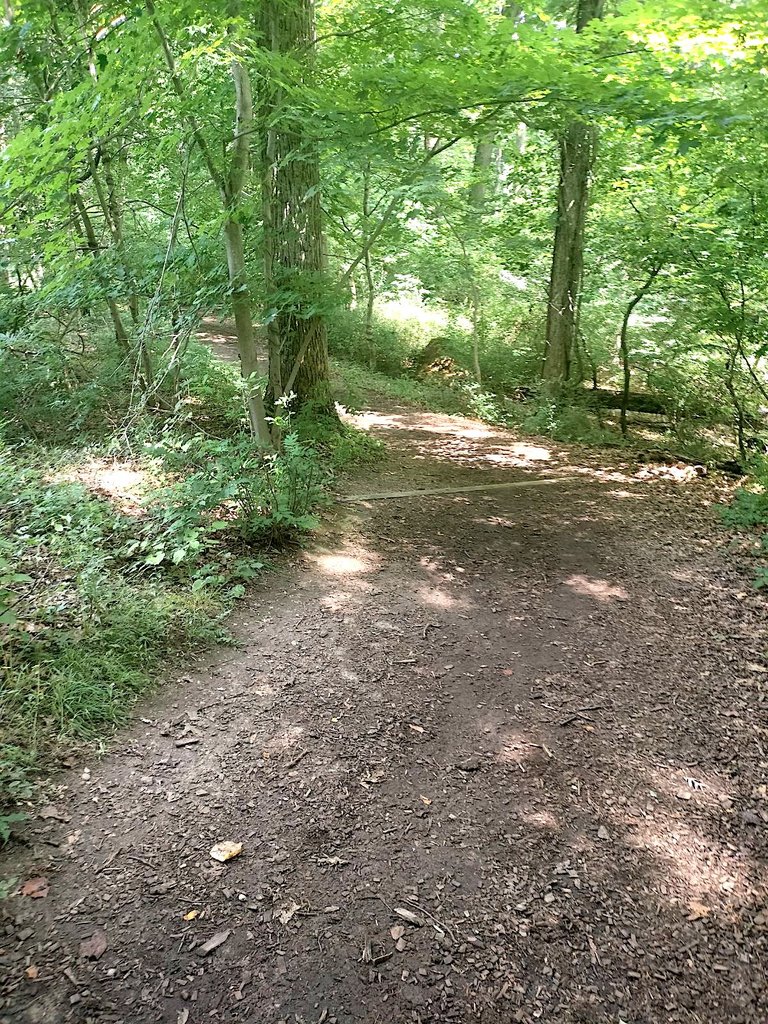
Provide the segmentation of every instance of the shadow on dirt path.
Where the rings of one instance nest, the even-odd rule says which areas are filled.
[[[766,657],[764,608],[736,561],[724,555],[708,482],[605,459],[605,454],[530,442],[472,421],[382,405],[354,419],[387,441],[386,463],[347,483],[350,494],[562,476],[558,485],[346,504],[326,523],[309,549],[256,590],[233,624],[242,646],[207,657],[148,702],[103,759],[65,778],[59,800],[3,865],[21,880],[43,874],[50,887],[44,900],[16,895],[6,903],[2,1021],[303,1024],[488,1022],[750,1024],[766,1019],[765,732]],[[221,839],[244,843],[242,855],[222,866],[208,852]],[[107,948],[97,957],[81,957],[80,943],[103,930]]]

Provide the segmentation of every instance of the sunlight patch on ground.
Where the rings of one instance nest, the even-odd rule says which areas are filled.
[[[368,430],[373,428],[391,430],[408,430],[471,439],[482,439],[505,436],[502,432],[483,423],[460,416],[426,412],[386,413],[365,410],[354,414],[347,414],[348,421],[359,429]]]
[[[79,483],[98,497],[104,498],[123,512],[130,515],[139,515],[142,511],[141,504],[148,490],[156,482],[147,468],[138,468],[134,463],[123,463],[95,460],[88,463],[70,467],[46,478],[46,482],[57,484],[66,483]]]
[[[602,579],[590,579],[583,575],[575,575],[564,581],[565,585],[582,595],[594,598],[602,603],[606,603],[614,600],[623,601],[629,600],[629,593],[621,586]]]
[[[341,417],[351,426],[363,431],[369,431],[373,428],[384,429],[395,429],[399,426],[396,421],[398,416],[368,411],[356,413],[351,413],[339,406],[338,407]]]
[[[729,869],[732,865],[731,859],[721,856],[720,846],[709,837],[701,836],[686,822],[679,818],[673,821],[666,818],[660,820],[648,820],[633,833],[626,836],[625,842],[639,851],[650,853],[667,872],[667,881],[672,887],[683,888],[685,897],[694,898],[717,894],[726,897],[743,885],[742,871],[737,873]]]
[[[310,560],[314,561],[318,568],[325,573],[333,575],[348,575],[369,572],[373,567],[371,563],[359,557],[341,554],[325,554],[323,555],[309,555]]]
[[[350,544],[333,550],[321,549],[306,551],[303,557],[312,567],[326,575],[342,578],[348,577],[355,578],[368,573],[376,572],[380,568],[381,559],[378,555],[363,548]]]
[[[438,609],[445,609],[468,608],[472,607],[472,603],[465,599],[458,599],[452,596],[442,589],[437,587],[423,586],[418,589],[416,593],[419,600],[425,604]]]
[[[517,442],[509,445],[503,453],[493,453],[487,456],[487,461],[499,461],[511,457],[524,460],[528,462],[547,461],[551,460],[551,453],[549,449],[541,446],[525,444],[521,442]]]

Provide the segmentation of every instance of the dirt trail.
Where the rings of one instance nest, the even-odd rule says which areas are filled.
[[[391,408],[357,418],[388,441],[387,462],[347,484],[350,494],[576,475],[556,485],[343,505],[306,552],[263,581],[234,624],[243,646],[210,655],[144,704],[104,758],[65,777],[54,817],[35,822],[2,867],[22,880],[44,874],[51,886],[45,899],[16,896],[5,903],[3,1022],[231,1022],[308,1024],[482,1022],[755,1024],[768,1016],[766,873],[766,645],[763,601],[749,589],[747,572],[724,549],[708,480],[671,480],[644,467],[604,463],[605,454],[525,442],[472,421]],[[244,843],[242,855],[224,866],[209,859],[211,845],[224,838]],[[98,959],[79,956],[80,943],[103,928],[108,946]],[[203,944],[214,936],[225,940],[205,956]]]

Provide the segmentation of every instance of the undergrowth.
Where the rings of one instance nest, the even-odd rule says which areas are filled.
[[[38,774],[54,766],[72,745],[97,741],[125,721],[135,701],[161,678],[169,659],[198,646],[227,639],[224,620],[232,604],[279,549],[295,542],[314,526],[336,476],[356,463],[377,458],[380,445],[363,433],[306,414],[280,420],[283,442],[279,453],[266,454],[256,447],[246,428],[237,369],[214,360],[207,348],[191,345],[178,398],[172,410],[133,412],[111,397],[110,383],[116,362],[107,373],[94,348],[92,373],[61,371],[61,352],[48,372],[49,352],[41,350],[29,371],[30,391],[21,404],[21,420],[7,415],[0,431],[0,844],[19,821],[19,806],[33,798]],[[40,381],[55,381],[54,392],[67,380],[66,395],[48,406],[39,395]],[[14,398],[22,399],[21,367],[15,365]],[[32,418],[35,422],[34,440],[21,441]]]
[[[756,537],[755,555],[757,560],[754,572],[754,586],[758,589],[768,589],[768,464],[765,458],[756,458],[751,465],[752,474],[749,485],[740,487],[736,490],[730,504],[720,506],[720,513],[724,524],[732,529],[746,531]]]

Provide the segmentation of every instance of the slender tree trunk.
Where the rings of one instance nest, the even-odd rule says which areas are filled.
[[[730,353],[726,363],[726,371],[725,386],[733,405],[735,417],[736,438],[742,463],[747,461],[747,453],[745,439],[745,431],[746,419],[743,406],[734,383],[737,353]]]
[[[126,254],[122,221],[122,211],[119,199],[114,191],[115,185],[114,179],[110,177],[109,192],[105,191],[96,162],[93,158],[89,156],[90,175],[106,226],[122,269],[126,284],[132,277]],[[137,354],[142,370],[141,374],[143,390],[148,390],[154,378],[154,368],[144,332],[139,332],[135,339]],[[129,290],[129,308],[133,324],[135,329],[139,318],[138,299],[134,287]],[[107,158],[102,154],[102,164],[108,163]]]
[[[114,234],[115,242],[119,250],[126,275],[130,273],[129,264],[125,246],[124,218],[122,201],[118,179],[115,173],[111,156],[105,148],[102,158],[102,164],[106,186],[106,199]],[[139,323],[139,297],[133,280],[128,300],[130,313],[134,323]]]
[[[484,332],[481,300],[479,290],[474,275],[473,267],[469,267],[472,308],[472,319],[473,329],[472,342],[473,366],[477,384],[482,385],[482,376],[480,362],[480,349],[482,337]]]
[[[577,345],[583,275],[583,252],[585,223],[588,204],[589,177],[593,165],[597,136],[594,126],[574,120],[559,139],[560,169],[557,200],[557,214],[548,300],[545,354],[542,377],[554,385],[568,380],[571,375],[573,353]],[[603,0],[579,0],[576,30],[581,32],[589,22],[602,16]]]
[[[145,0],[145,5],[161,45],[173,89],[182,104],[184,118],[211,178],[219,192],[225,213],[224,235],[233,313],[235,320],[242,374],[246,382],[247,402],[251,430],[261,445],[268,448],[273,446],[262,396],[251,378],[257,368],[257,353],[251,301],[246,272],[242,228],[237,216],[250,162],[250,141],[254,126],[254,115],[251,85],[247,69],[236,56],[230,64],[235,92],[235,129],[228,167],[224,171],[219,167],[207,142],[178,72],[172,50],[156,11],[154,0]]]
[[[623,384],[620,414],[620,424],[622,436],[627,437],[627,413],[629,401],[631,380],[631,369],[628,342],[628,332],[629,322],[636,307],[648,293],[662,268],[662,264],[657,264],[651,271],[646,281],[627,304],[622,320],[619,337],[619,345],[623,376]]]
[[[94,261],[99,279],[104,283],[101,271],[101,251],[89,213],[79,193],[75,192],[73,198],[82,226],[87,245]],[[112,321],[116,340],[119,346],[125,351],[129,350],[129,337],[116,302],[113,298],[107,296],[106,300]]]
[[[482,139],[476,143],[473,161],[473,174],[468,196],[470,204],[476,209],[482,209],[486,204],[489,182],[489,174],[494,155],[494,140],[490,139]]]
[[[263,194],[265,245],[265,278],[272,294],[268,296],[269,305],[278,311],[270,317],[273,350],[279,349],[280,376],[279,389],[276,371],[271,378],[273,400],[292,390],[296,396],[295,409],[311,406],[315,412],[336,418],[335,405],[331,394],[325,316],[317,309],[323,293],[324,251],[318,143],[306,134],[306,112],[296,108],[267,84],[262,110],[263,122],[271,127],[265,138]],[[294,60],[302,82],[312,80],[314,44],[314,6],[311,0],[264,0],[262,27],[266,46],[274,54]],[[290,305],[282,298],[275,302],[275,292],[293,296]]]
[[[369,368],[375,369],[376,361],[373,340],[373,321],[375,302],[375,289],[370,248],[366,248],[365,253],[364,265],[367,293],[366,310],[364,326],[364,345],[368,356]],[[364,176],[363,201],[363,215],[367,233],[367,227],[370,214],[370,160],[366,165]]]
[[[366,252],[365,263],[365,271],[367,296],[364,329],[364,342],[368,357],[369,366],[372,370],[376,368],[376,353],[374,348],[373,331],[373,323],[375,303],[375,289],[370,252]]]

